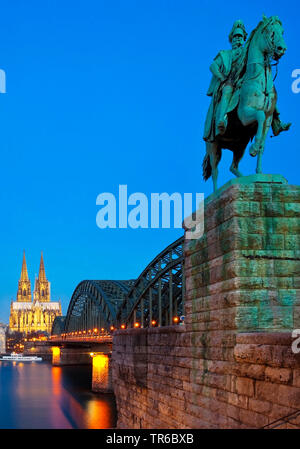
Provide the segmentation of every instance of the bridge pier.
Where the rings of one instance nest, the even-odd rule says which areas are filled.
[[[113,393],[112,383],[111,362],[111,354],[107,354],[103,353],[96,353],[92,355],[92,391],[96,392],[105,393]]]
[[[52,349],[52,366],[77,365],[82,365],[91,364],[90,351],[82,348],[69,348],[54,346]]]

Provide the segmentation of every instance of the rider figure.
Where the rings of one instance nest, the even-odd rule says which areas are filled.
[[[234,24],[231,32],[229,36],[229,40],[232,46],[232,50],[228,50],[227,53],[231,53],[231,66],[230,71],[227,77],[223,81],[225,82],[224,86],[222,90],[221,98],[218,110],[217,121],[217,129],[219,134],[224,134],[226,130],[228,121],[226,112],[235,87],[238,79],[237,75],[240,68],[240,64],[239,64],[243,46],[247,38],[247,34],[244,25],[242,21],[238,20]],[[214,74],[215,66],[215,60],[211,67],[211,70]]]
[[[210,108],[208,112],[205,125],[204,140],[209,141],[214,141],[216,135],[223,135],[226,130],[228,122],[227,112],[230,101],[237,86],[244,63],[244,50],[243,46],[247,38],[247,33],[243,21],[236,20],[229,35],[229,40],[232,46],[232,50],[223,50],[219,52],[210,67],[213,76],[208,90],[207,95],[213,97]],[[290,123],[286,124],[281,121],[279,117],[279,112],[276,105],[273,116],[272,125],[272,129],[275,137],[280,134],[280,132],[288,130],[291,125]]]
[[[212,103],[219,103],[218,105],[214,104],[214,115],[216,115],[216,128],[215,133],[216,135],[225,133],[227,125],[227,117],[226,112],[238,78],[239,71],[241,68],[241,60],[243,45],[247,38],[247,34],[243,23],[240,19],[234,22],[231,32],[229,35],[229,40],[232,46],[232,50],[223,50],[218,53],[210,67],[210,69],[213,75],[207,94],[209,96],[213,96]]]

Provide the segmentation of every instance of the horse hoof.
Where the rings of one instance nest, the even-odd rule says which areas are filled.
[[[258,152],[258,148],[257,148],[254,143],[253,145],[251,145],[249,152],[249,154],[253,157],[255,157],[256,156]]]

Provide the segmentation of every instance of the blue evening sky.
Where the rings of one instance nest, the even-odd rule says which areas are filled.
[[[276,82],[282,119],[294,122],[291,131],[273,139],[268,138],[263,161],[263,170],[267,173],[282,173],[292,185],[299,183],[299,117],[300,94],[291,92],[292,70],[300,68],[299,49],[299,6],[297,1],[267,0],[238,1],[200,0],[119,0],[1,1],[0,30],[0,66],[7,75],[7,94],[0,94],[1,209],[0,304],[0,321],[8,322],[10,302],[16,295],[24,248],[32,285],[39,266],[40,253],[43,249],[47,276],[51,283],[53,301],[61,298],[64,314],[74,288],[82,279],[129,279],[137,277],[157,253],[183,233],[178,229],[115,229],[100,230],[96,225],[96,196],[104,191],[117,194],[119,184],[128,184],[128,193],[142,192],[150,197],[151,192],[198,192],[211,193],[212,184],[202,182],[201,165],[205,150],[202,133],[209,100],[206,93],[211,77],[209,65],[219,50],[229,48],[228,35],[235,19],[243,19],[249,34],[263,15],[278,15],[283,22],[288,49],[280,64]],[[221,164],[220,185],[230,179],[231,152],[225,150]],[[240,166],[245,175],[254,173],[256,160],[246,154]]]

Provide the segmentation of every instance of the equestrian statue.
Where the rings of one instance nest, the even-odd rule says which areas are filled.
[[[287,49],[283,36],[283,25],[277,16],[267,17],[263,15],[263,19],[252,32],[248,40],[244,24],[240,19],[235,22],[229,35],[229,39],[232,48],[228,50],[223,50],[219,52],[210,67],[213,76],[207,94],[212,97],[205,123],[204,135],[203,137],[206,143],[206,155],[203,162],[203,177],[205,181],[212,175],[214,192],[217,188],[218,168],[223,148],[233,151],[233,161],[230,168],[231,172],[238,177],[242,176],[238,167],[249,141],[254,139],[249,151],[251,156],[257,156],[256,174],[262,173],[262,156],[264,149],[266,137],[271,126],[274,136],[278,136],[283,131],[290,129],[291,123],[284,123],[280,120],[280,116],[277,106],[277,95],[272,74],[272,61],[277,65]]]

